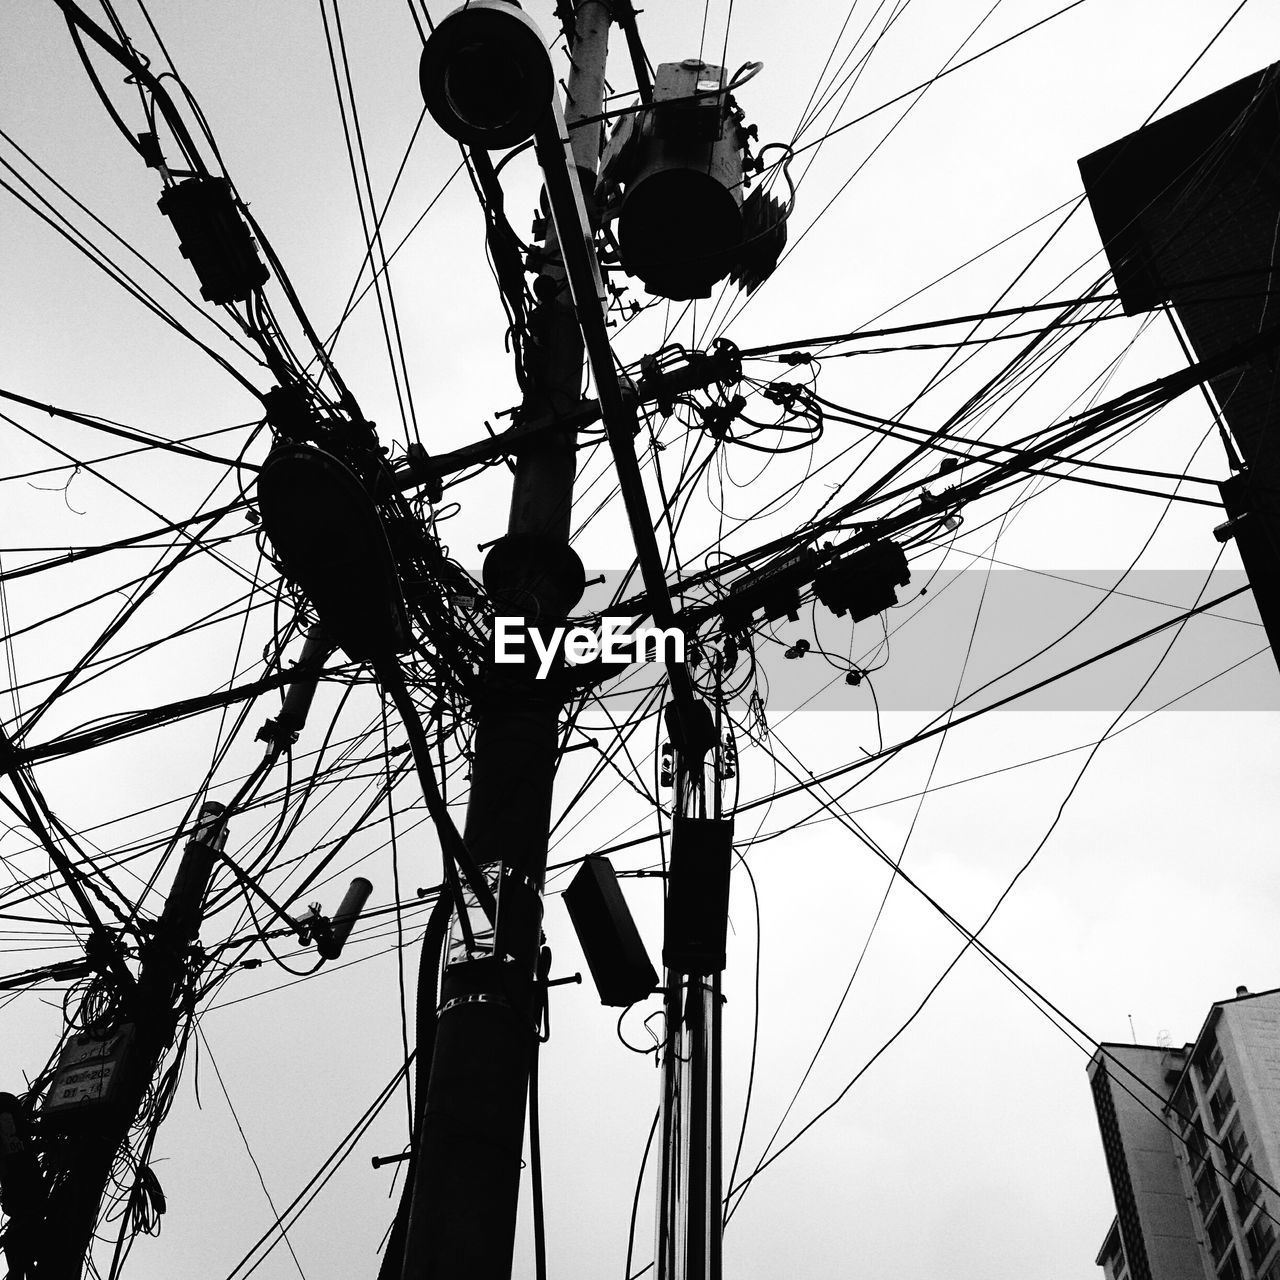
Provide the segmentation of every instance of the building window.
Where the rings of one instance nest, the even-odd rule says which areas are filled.
[[[1209,1098],[1209,1107],[1215,1126],[1221,1129],[1224,1121],[1234,1105],[1234,1097],[1228,1080],[1224,1074],[1220,1083]]]
[[[1212,1162],[1206,1161],[1195,1183],[1197,1195],[1201,1216],[1207,1220],[1213,1207],[1219,1196],[1219,1191],[1217,1177]]]
[[[1128,1272],[1125,1261],[1122,1242],[1119,1235],[1117,1222],[1117,1228],[1114,1238],[1114,1248],[1106,1254],[1102,1260],[1105,1274],[1109,1280],[1127,1280]]]
[[[1224,1153],[1227,1159],[1227,1172],[1229,1177],[1235,1166],[1247,1162],[1249,1155],[1248,1147],[1239,1118],[1237,1115],[1232,1121],[1227,1131],[1222,1137],[1221,1142]]]
[[[1225,1259],[1218,1265],[1217,1274],[1220,1280],[1243,1280],[1243,1275],[1236,1249],[1231,1249]]]
[[[1129,1274],[1123,1258],[1119,1253],[1106,1260],[1103,1274],[1110,1280],[1128,1280]]]
[[[1196,1107],[1196,1103],[1191,1089],[1189,1077],[1184,1076],[1182,1084],[1168,1106],[1179,1123],[1179,1132],[1185,1136],[1187,1128],[1193,1123]]]
[[[1201,1122],[1197,1116],[1186,1131],[1184,1137],[1190,1165],[1194,1174],[1207,1153],[1207,1143]]]
[[[1221,1050],[1215,1038],[1210,1040],[1204,1055],[1198,1064],[1198,1070],[1203,1088],[1207,1091],[1223,1060]]]
[[[1233,1185],[1233,1195],[1239,1220],[1243,1224],[1255,1208],[1262,1205],[1262,1189],[1250,1160],[1241,1170]]]
[[[1091,1081],[1091,1085],[1117,1211],[1117,1217],[1126,1260],[1132,1280],[1153,1280],[1140,1226],[1134,1194],[1125,1159],[1115,1107],[1105,1063],[1100,1061]]]
[[[1221,1262],[1232,1241],[1231,1229],[1223,1204],[1219,1203],[1217,1209],[1207,1221],[1206,1230],[1215,1264]]]
[[[1246,1239],[1251,1259],[1255,1268],[1260,1268],[1270,1253],[1275,1241],[1275,1230],[1270,1218],[1264,1213],[1256,1216],[1253,1224],[1246,1233]]]

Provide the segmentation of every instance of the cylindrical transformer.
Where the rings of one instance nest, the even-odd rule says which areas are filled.
[[[649,293],[678,300],[709,296],[712,286],[726,277],[735,264],[742,244],[743,141],[722,89],[723,69],[692,60],[659,66],[655,80],[654,103],[631,144],[635,168],[627,180],[618,219],[617,235],[623,269],[642,280]]]

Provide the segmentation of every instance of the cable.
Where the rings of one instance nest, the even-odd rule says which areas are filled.
[[[300,1277],[305,1280],[305,1275],[292,1244],[288,1237],[287,1230],[281,1222],[281,1217],[265,1181],[258,1161],[253,1152],[209,1044],[202,1028],[197,1025],[197,1033],[201,1042],[204,1046],[219,1086],[254,1172],[276,1223],[280,1223],[281,1235],[288,1250]]]
[[[530,1059],[528,1087],[529,1160],[534,1238],[534,1264],[535,1280],[547,1280],[546,1246],[544,1212],[539,1100],[539,1077],[540,1037],[535,1037]]]
[[[306,1183],[267,1231],[263,1233],[228,1274],[225,1280],[237,1280],[238,1276],[248,1277],[263,1262],[298,1215],[315,1198],[354,1149],[356,1144],[389,1099],[398,1089],[401,1077],[409,1068],[407,1063],[400,1066],[376,1096],[374,1100],[344,1135],[313,1177]],[[250,1267],[246,1265],[265,1244],[262,1254]],[[277,1230],[281,1233],[275,1240],[270,1239]],[[292,1214],[290,1225],[284,1219]]]
[[[416,709],[409,694],[399,667],[392,660],[378,664],[378,675],[397,708],[409,739],[415,764],[427,806],[438,833],[448,874],[454,876],[454,889],[460,924],[466,930],[468,914],[459,874],[465,878],[467,887],[491,923],[496,919],[496,904],[492,889],[472,858],[441,797],[431,764],[429,747]]]
[[[624,1274],[624,1280],[634,1280],[652,1267],[652,1262],[640,1271],[633,1273],[631,1269],[637,1216],[645,1169],[661,1113],[661,1107],[655,1111],[646,1141],[641,1160],[632,1202]]]
[[[836,1106],[864,1074],[897,1040],[909,1027],[970,948],[977,943],[981,935],[1018,882],[1042,851],[1057,828],[1067,807],[1100,749],[1161,668],[1189,619],[1196,612],[1195,607],[1178,622],[1176,630],[1149,673],[1089,751],[1042,837],[1002,891],[977,928],[972,931],[962,929],[965,939],[964,944],[905,1020],[870,1057],[837,1096],[804,1125],[771,1156],[762,1159],[751,1174],[736,1187],[729,1187],[726,1200],[736,1192],[741,1193],[759,1173],[768,1167]],[[726,1216],[726,1223],[743,1199],[741,1194]],[[1208,586],[1209,578],[1207,574],[1196,604]],[[1215,559],[1214,568],[1223,553],[1223,547]]]

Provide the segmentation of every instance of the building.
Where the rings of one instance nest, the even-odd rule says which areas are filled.
[[[1239,987],[1235,998],[1214,1003],[1195,1041],[1180,1048],[1103,1043],[1087,1067],[1117,1212],[1096,1260],[1107,1280],[1280,1280],[1280,1009],[1280,989],[1254,995]]]
[[[1229,363],[1208,381],[1214,400],[1239,452],[1231,477],[1220,485],[1228,520],[1225,528],[1235,540],[1275,656],[1280,660],[1280,454],[1274,445],[1274,429],[1280,373],[1273,288],[1280,261],[1280,241],[1275,234],[1280,212],[1280,63],[1275,63],[1120,139],[1080,160],[1080,171],[1124,311],[1132,316],[1169,304],[1197,361]],[[1247,359],[1230,356],[1247,342],[1255,345]]]

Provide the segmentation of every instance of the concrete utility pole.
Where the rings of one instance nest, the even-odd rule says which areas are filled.
[[[182,990],[192,943],[198,938],[204,896],[220,847],[225,840],[224,807],[209,801],[202,807],[192,838],[188,841],[165,907],[146,946],[136,984],[125,1000],[126,1026],[113,1029],[116,1034],[132,1027],[132,1040],[115,1069],[120,1078],[104,1079],[102,1105],[63,1117],[65,1132],[55,1146],[47,1134],[44,1146],[49,1189],[43,1226],[38,1236],[36,1273],[44,1280],[80,1280],[92,1241],[103,1194],[116,1156],[138,1114],[159,1063],[172,1043],[179,1016],[174,1004]],[[61,1070],[46,1100],[42,1124],[50,1128]]]
[[[526,1107],[539,1001],[536,976],[561,696],[552,682],[536,680],[533,667],[490,668],[477,713],[475,751],[464,839],[471,855],[493,881],[498,904],[493,935],[475,929],[471,946],[451,945],[444,970],[431,1070],[425,1098],[420,1098],[415,1169],[402,1273],[404,1280],[505,1280],[511,1274]],[[568,542],[576,464],[576,427],[538,435],[518,456],[507,533],[488,552],[482,576],[499,615],[521,616],[537,627],[562,624],[585,587],[583,566]],[[550,218],[543,266],[533,288],[539,301],[531,316],[530,381],[517,421],[573,416],[582,402],[584,345]],[[565,116],[568,124],[601,114],[611,12],[604,0],[583,0],[575,8]],[[575,167],[588,200],[598,166],[602,125],[598,123],[570,133]],[[436,965],[424,963],[421,981],[435,985]],[[434,1004],[434,990],[419,995]]]

